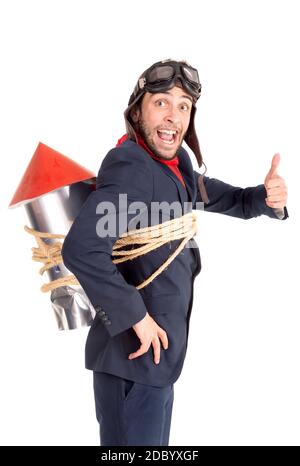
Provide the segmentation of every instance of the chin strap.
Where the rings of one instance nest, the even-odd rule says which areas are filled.
[[[207,170],[207,168],[204,162],[202,162],[205,167],[205,169],[204,173],[199,175],[198,180],[198,186],[202,200],[205,204],[209,203],[209,199],[207,193],[204,182],[204,176]]]

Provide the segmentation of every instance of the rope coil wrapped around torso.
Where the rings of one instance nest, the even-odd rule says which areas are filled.
[[[113,245],[112,256],[117,258],[111,260],[115,264],[132,260],[149,252],[173,240],[183,239],[176,249],[160,267],[149,277],[135,288],[139,289],[143,288],[153,281],[175,258],[180,253],[187,243],[197,232],[197,216],[193,211],[186,214],[168,221],[153,226],[133,230],[123,233]],[[39,271],[41,275],[47,270],[63,262],[61,254],[62,242],[55,240],[52,244],[48,244],[42,239],[64,239],[65,235],[44,232],[40,232],[32,228],[25,226],[24,229],[35,237],[38,244],[38,248],[32,247],[33,254],[31,259],[45,264]],[[71,285],[81,285],[73,274],[57,279],[45,284],[41,288],[42,292],[46,292],[62,286]],[[130,249],[121,249],[133,244],[141,244],[143,245]]]

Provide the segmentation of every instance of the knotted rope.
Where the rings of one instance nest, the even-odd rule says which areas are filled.
[[[64,239],[66,235],[58,234],[54,234],[45,232],[41,232],[27,226],[24,226],[25,231],[33,235],[37,241],[38,247],[31,248],[33,253],[32,256],[32,260],[39,262],[44,263],[44,266],[38,271],[41,275],[47,270],[63,262],[61,254],[62,244],[60,241],[56,241],[52,244],[48,244],[42,239],[53,239],[57,238],[60,239]],[[59,278],[43,285],[42,284],[41,291],[43,292],[47,292],[62,286],[71,285],[79,285],[79,283],[74,275],[67,275],[67,276]]]
[[[133,230],[123,233],[115,243],[112,250],[112,256],[124,256],[111,261],[115,264],[134,259],[147,253],[173,240],[183,239],[176,249],[160,267],[149,277],[135,288],[140,289],[146,286],[154,280],[175,258],[180,253],[187,243],[197,233],[197,217],[195,213],[191,212],[184,215],[154,226]],[[32,248],[33,253],[32,260],[44,263],[44,265],[39,271],[40,275],[50,268],[63,262],[61,254],[62,244],[60,241],[56,241],[52,244],[48,244],[42,239],[64,239],[65,235],[41,232],[29,227],[25,226],[24,229],[35,237],[38,244],[38,248]],[[43,285],[40,290],[46,292],[65,285],[79,285],[78,281],[74,275],[69,275]],[[135,244],[142,244],[142,246],[129,250],[120,248]]]

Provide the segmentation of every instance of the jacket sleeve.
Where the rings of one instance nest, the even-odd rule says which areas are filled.
[[[138,290],[127,282],[112,261],[111,256],[113,245],[122,233],[128,230],[128,222],[135,217],[137,213],[128,213],[127,208],[121,207],[119,194],[127,195],[127,203],[135,201],[142,201],[146,204],[151,203],[153,187],[152,173],[144,158],[139,154],[121,147],[110,150],[104,159],[98,173],[96,190],[90,194],[73,223],[64,241],[62,249],[62,257],[65,265],[76,277],[96,311],[100,312],[103,323],[112,337],[128,329],[145,317],[147,310]],[[103,232],[104,219],[108,227],[109,233],[105,238]]]
[[[204,211],[219,213],[243,219],[248,219],[262,215],[266,215],[272,218],[285,220],[288,216],[288,212],[286,207],[284,207],[284,215],[280,215],[279,210],[268,207],[265,201],[267,195],[264,183],[254,187],[241,188],[233,186],[217,179],[204,176],[203,178],[209,201],[204,207]],[[200,174],[194,170],[194,177],[197,188],[197,194],[195,203],[193,209],[203,209],[203,205],[198,183]]]
[[[245,188],[236,187],[222,181],[204,176],[203,178],[205,187],[209,200],[208,204],[204,204],[204,210],[210,212],[214,212],[244,219],[246,220],[261,215],[266,215],[269,217],[284,220],[288,217],[288,212],[285,206],[283,210],[283,216],[277,209],[273,209],[266,204],[265,199],[267,195],[265,186],[261,184],[257,186]],[[194,170],[195,183],[198,188],[197,195],[194,208],[203,208],[202,200],[199,188],[199,179],[200,173]]]

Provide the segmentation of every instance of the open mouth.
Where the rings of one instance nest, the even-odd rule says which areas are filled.
[[[174,144],[176,140],[178,132],[175,130],[157,130],[157,133],[159,137],[165,144],[170,145]]]

